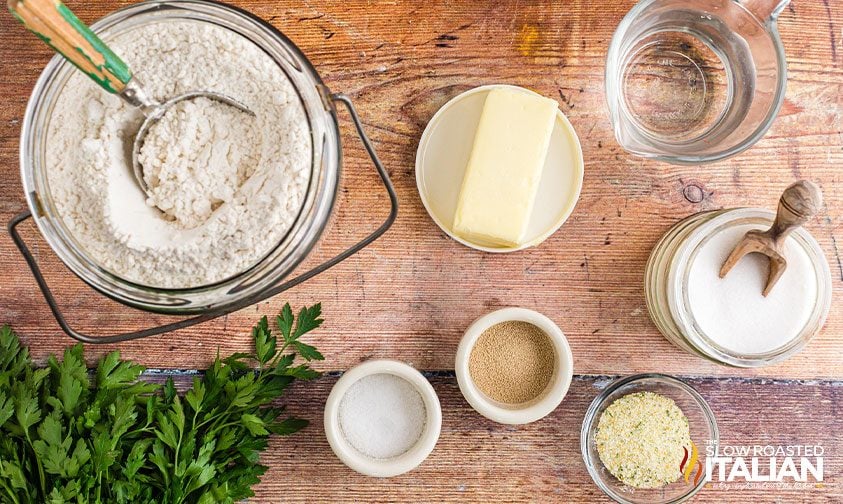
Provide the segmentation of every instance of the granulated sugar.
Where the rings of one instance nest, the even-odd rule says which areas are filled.
[[[304,109],[291,83],[272,58],[248,40],[222,27],[200,22],[181,20],[146,24],[107,41],[137,73],[155,99],[162,100],[193,90],[208,90],[228,95],[249,107],[256,115],[251,124],[233,121],[226,114],[241,114],[193,99],[162,120],[145,155],[154,192],[150,202],[165,207],[167,214],[148,204],[146,196],[132,178],[131,144],[143,117],[140,111],[107,93],[80,72],[73,72],[61,92],[49,123],[46,157],[48,182],[55,206],[70,234],[94,262],[122,278],[154,287],[184,288],[210,284],[242,272],[264,257],[285,235],[300,212],[311,171],[312,148]],[[221,128],[211,123],[219,119],[230,122]]]
[[[386,459],[395,457],[404,453],[414,446],[423,432],[426,422],[426,410],[422,397],[412,384],[400,377],[390,374],[382,373],[364,377],[351,385],[341,400],[339,408],[339,423],[344,437],[357,451],[369,457],[377,459]]]

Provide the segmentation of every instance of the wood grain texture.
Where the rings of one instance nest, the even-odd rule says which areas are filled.
[[[119,347],[124,356],[156,368],[201,369],[219,351],[224,354],[249,349],[248,329],[259,315],[276,313],[286,300],[295,306],[322,300],[327,324],[310,338],[327,356],[323,369],[342,370],[370,357],[400,358],[422,369],[450,370],[461,333],[473,319],[494,308],[513,305],[537,309],[557,321],[571,341],[577,374],[619,375],[648,370],[687,375],[839,379],[843,376],[843,264],[843,191],[840,184],[843,156],[843,0],[793,3],[779,21],[789,61],[787,100],[771,131],[751,150],[731,160],[701,167],[677,167],[629,157],[614,142],[602,98],[603,64],[611,32],[633,2],[550,1],[422,2],[246,0],[236,3],[275,25],[304,50],[331,89],[351,95],[397,188],[402,206],[397,223],[383,239],[332,271],[270,301],[195,328]],[[738,370],[714,365],[672,347],[648,320],[643,295],[643,269],[652,245],[677,220],[695,211],[734,206],[774,206],[782,189],[798,177],[816,180],[825,192],[826,208],[807,225],[821,243],[832,269],[835,300],[827,326],[802,354],[782,364],[758,370]],[[495,82],[519,84],[556,98],[580,135],[587,163],[581,201],[568,222],[542,246],[515,254],[491,255],[469,250],[444,236],[426,214],[416,192],[413,170],[416,145],[426,123],[440,106],[464,89]],[[331,453],[321,428],[322,408],[336,374],[290,390],[289,410],[314,422],[304,433],[274,441],[263,460],[271,466],[254,502],[525,501],[560,502],[600,502],[605,500],[586,473],[579,451],[579,433],[584,411],[608,378],[576,376],[566,401],[544,421],[518,428],[496,425],[473,412],[461,396],[450,371],[428,374],[444,406],[443,432],[436,450],[419,470],[390,480],[372,480],[347,470]],[[704,490],[694,502],[842,502],[843,449],[840,382],[702,378],[691,380],[715,410],[725,444],[822,443],[828,452],[825,486],[803,490]],[[6,221],[26,206],[19,181],[18,153],[20,125],[28,96],[50,53],[7,16],[0,14],[0,91],[0,219]],[[327,257],[377,225],[385,215],[387,200],[345,114],[341,114],[346,169],[336,213],[321,245],[303,268]],[[72,342],[60,332],[10,238],[0,235],[0,322],[11,322],[38,360]],[[31,226],[25,234],[72,320],[85,330],[128,330],[166,319],[128,309],[100,297],[68,273]],[[87,23],[128,2],[70,2],[69,6]],[[89,347],[90,360],[114,347]]]
[[[317,381],[292,387],[285,401],[289,412],[312,422],[304,431],[287,438],[273,438],[261,461],[271,467],[256,490],[256,502],[541,502],[545,503],[610,502],[592,482],[581,457],[579,437],[582,421],[590,402],[613,378],[576,376],[563,403],[545,419],[525,426],[505,426],[489,421],[472,410],[462,396],[452,373],[427,373],[442,404],[443,422],[439,441],[428,459],[414,471],[387,480],[362,476],[345,467],[332,452],[322,430],[322,409],[337,376],[326,376]],[[687,381],[705,397],[715,414],[723,445],[777,445],[818,444],[825,448],[824,467],[826,478],[821,486],[813,482],[805,489],[722,488],[712,482],[698,494],[693,503],[834,503],[843,501],[843,438],[839,434],[843,426],[839,406],[843,400],[843,382],[798,383],[784,381],[704,378]]]
[[[352,2],[249,0],[238,4],[272,23],[297,43],[313,62],[330,88],[351,95],[396,185],[402,206],[396,225],[382,240],[337,268],[270,301],[195,328],[120,347],[124,355],[155,367],[200,368],[218,351],[225,353],[248,348],[248,328],[258,315],[275,313],[288,299],[295,305],[323,301],[327,323],[315,341],[328,357],[326,368],[343,369],[371,355],[398,358],[425,369],[449,369],[462,331],[475,317],[508,304],[536,309],[554,319],[570,338],[578,374],[621,374],[650,370],[698,375],[830,378],[843,376],[843,263],[843,193],[840,189],[843,141],[843,1],[795,2],[781,15],[780,26],[789,61],[787,100],[771,131],[751,150],[731,160],[701,167],[676,167],[628,156],[614,142],[602,96],[604,59],[611,33],[632,2],[607,2],[597,7],[590,1],[402,2]],[[819,241],[833,270],[834,302],[827,326],[802,354],[782,364],[758,370],[736,370],[708,363],[672,347],[649,321],[644,304],[642,279],[645,261],[654,242],[677,220],[699,210],[747,205],[774,208],[780,191],[796,178],[811,178],[823,187],[827,206],[807,225]],[[557,99],[581,137],[586,161],[585,182],[581,199],[569,221],[541,246],[515,254],[493,255],[472,251],[447,238],[426,215],[418,196],[413,173],[415,147],[427,120],[449,98],[470,87],[497,82],[526,86]],[[25,102],[50,53],[8,15],[1,15],[0,134],[0,219],[5,220],[26,207],[19,180],[17,151]],[[385,214],[387,200],[345,114],[341,113],[346,168],[336,215],[310,265],[340,249],[378,224]],[[39,360],[71,342],[57,328],[23,261],[6,235],[0,238],[0,320],[12,322]],[[162,321],[162,317],[126,309],[102,298],[67,272],[33,229],[25,234],[69,315],[81,328],[97,331],[126,330]],[[72,2],[68,3],[88,23],[127,2]],[[99,347],[88,352],[92,358],[111,349]]]

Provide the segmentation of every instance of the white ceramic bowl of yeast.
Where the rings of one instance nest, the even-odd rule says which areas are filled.
[[[556,409],[566,395],[572,380],[573,372],[573,356],[568,342],[561,329],[548,317],[535,311],[522,308],[508,307],[487,314],[474,321],[465,332],[457,351],[455,361],[455,370],[460,390],[467,401],[477,412],[489,419],[502,424],[524,424],[536,421],[546,416]],[[554,351],[554,369],[552,377],[542,393],[533,400],[523,404],[504,404],[489,397],[480,390],[472,378],[469,367],[470,356],[476,342],[485,331],[494,325],[509,321],[520,321],[530,323],[544,332],[550,341]]]
[[[432,451],[436,444],[440,435],[442,414],[439,399],[433,387],[419,371],[404,363],[392,360],[371,360],[358,365],[343,374],[334,386],[327,400],[324,412],[324,429],[329,444],[336,455],[345,465],[359,473],[375,477],[392,477],[408,472],[422,463]],[[390,374],[406,380],[418,392],[423,402],[426,416],[425,423],[419,438],[411,448],[397,456],[384,459],[373,458],[357,450],[344,436],[340,420],[340,403],[351,387],[360,379],[377,374]]]
[[[418,191],[426,210],[437,225],[453,239],[471,248],[488,252],[511,252],[538,245],[559,229],[571,214],[579,197],[583,182],[584,166],[581,146],[573,127],[561,110],[557,110],[557,117],[524,243],[514,247],[491,247],[475,244],[457,235],[451,230],[465,171],[471,152],[475,135],[487,94],[494,88],[505,88],[536,95],[537,93],[520,87],[507,85],[486,85],[469,90],[453,98],[438,110],[429,122],[422,136],[417,150],[415,172]]]

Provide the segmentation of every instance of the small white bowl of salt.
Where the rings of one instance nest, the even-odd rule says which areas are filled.
[[[422,463],[432,451],[439,437],[441,428],[441,409],[438,397],[432,386],[419,371],[404,363],[390,360],[372,360],[361,364],[344,373],[334,386],[327,400],[324,412],[324,427],[327,439],[333,451],[344,464],[361,474],[377,477],[391,477],[410,471]]]

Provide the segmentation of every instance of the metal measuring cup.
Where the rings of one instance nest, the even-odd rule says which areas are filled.
[[[204,90],[192,91],[175,96],[162,103],[154,99],[124,61],[109,48],[87,25],[77,18],[73,12],[58,0],[8,0],[9,11],[27,28],[88,76],[107,92],[115,94],[132,106],[140,109],[145,118],[134,138],[132,153],[133,175],[140,188],[149,196],[150,190],[144,178],[139,156],[146,135],[151,127],[172,107],[182,101],[205,97],[227,104],[250,115],[255,115],[248,107],[236,100],[220,93]]]
[[[605,92],[616,139],[625,150],[637,155],[678,164],[697,164],[717,161],[739,153],[751,146],[766,133],[783,103],[786,84],[786,60],[776,21],[790,0],[641,0],[626,15],[614,33],[606,60]]]

